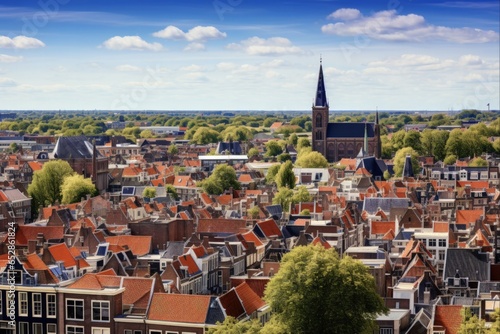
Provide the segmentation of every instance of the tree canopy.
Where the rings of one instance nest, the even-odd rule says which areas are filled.
[[[412,164],[413,173],[416,177],[420,172],[420,167],[418,159],[418,153],[410,147],[406,147],[397,151],[393,161],[394,163],[394,168],[395,176],[400,177],[403,173],[404,165],[407,155],[410,155]]]
[[[266,287],[264,298],[273,310],[273,318],[289,332],[308,333],[324,333],[355,334],[362,333],[371,328],[377,315],[387,311],[381,298],[377,293],[374,278],[369,272],[367,267],[360,262],[349,257],[340,258],[334,248],[326,249],[321,246],[310,246],[296,247],[283,257],[278,273],[272,278]]]
[[[202,187],[205,192],[209,194],[213,194],[218,195],[222,194],[225,190],[229,190],[231,188],[236,189],[240,189],[240,184],[237,177],[236,173],[233,167],[226,164],[220,164],[215,167],[211,175],[206,179],[202,183]]]
[[[300,167],[307,168],[325,168],[329,166],[328,162],[324,156],[320,153],[315,151],[312,151],[304,154],[300,154],[300,156],[297,160],[295,164]]]
[[[293,166],[292,162],[289,160],[282,164],[281,165],[275,177],[275,181],[278,187],[287,187],[292,190],[295,186],[296,179],[293,170]]]
[[[88,195],[94,196],[98,194],[96,187],[92,182],[91,178],[85,178],[81,175],[77,174],[72,174],[64,177],[61,187],[62,200],[60,201],[64,204],[67,204],[79,202],[83,198],[84,198]]]

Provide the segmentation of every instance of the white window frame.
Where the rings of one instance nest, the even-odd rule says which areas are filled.
[[[29,334],[29,323],[27,322],[20,322],[17,324],[19,327],[19,331],[16,333],[23,334]]]
[[[65,316],[66,320],[72,320],[79,321],[83,321],[85,317],[85,309],[84,300],[82,299],[75,299],[69,298],[65,300]],[[75,308],[75,317],[76,315],[76,308],[80,306],[76,306],[76,302],[80,302],[83,304],[81,305],[82,311],[82,315],[81,319],[79,318],[70,318],[68,317],[69,313],[68,310],[70,306],[69,307],[68,302],[74,302],[75,304],[71,306],[71,307]]]
[[[32,313],[33,317],[42,317],[42,311],[43,313],[42,306],[42,297],[41,293],[32,293]],[[35,297],[37,297],[40,299],[36,300],[35,301]]]
[[[47,318],[56,318],[57,312],[57,302],[56,295],[54,294],[47,294],[46,297],[46,314]],[[53,301],[49,300],[53,297]],[[52,315],[51,310],[53,310],[53,314]]]
[[[95,322],[110,322],[110,317],[111,319],[110,312],[110,303],[109,301],[101,300],[93,300],[91,301],[92,317],[92,321]],[[103,310],[105,310],[106,308],[108,312],[108,316],[107,314],[108,319],[106,320],[102,320],[103,316]],[[95,319],[94,316],[94,309],[98,309],[99,311],[99,319]],[[103,303],[107,305],[107,307],[103,307]],[[94,304],[98,305],[100,306],[94,306]]]
[[[66,329],[65,333],[67,334],[83,334],[85,331],[83,326],[66,325]],[[71,333],[69,332],[70,328],[71,329],[74,331]],[[79,331],[81,328],[81,332],[76,332],[77,328]]]
[[[110,328],[102,327],[92,327],[91,330],[91,334],[111,334],[111,330]]]
[[[28,316],[28,293],[26,292],[20,292],[18,293],[19,305],[18,312],[19,316]]]
[[[53,323],[47,323],[46,328],[46,330],[47,334],[57,334],[57,324]]]

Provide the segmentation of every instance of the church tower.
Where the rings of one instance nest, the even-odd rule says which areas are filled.
[[[329,107],[326,95],[326,91],[324,81],[322,66],[322,61],[320,58],[320,64],[318,80],[315,99],[314,100],[312,108],[312,150],[322,153],[326,158],[326,143],[327,131],[329,119]]]

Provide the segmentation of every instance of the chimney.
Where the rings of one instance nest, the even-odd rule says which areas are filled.
[[[423,299],[424,297],[423,303],[427,305],[430,303],[430,291],[429,287],[425,287],[425,290],[423,294]]]
[[[29,240],[28,243],[28,254],[36,253],[37,240]]]
[[[258,269],[248,269],[247,272],[247,278],[251,278],[255,275],[259,273],[261,271]]]
[[[37,236],[37,245],[39,246],[43,246],[44,242],[44,234],[42,233],[38,233]]]

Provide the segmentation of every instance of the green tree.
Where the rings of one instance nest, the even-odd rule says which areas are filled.
[[[253,206],[253,207],[247,210],[247,215],[253,219],[257,219],[259,217],[259,213],[260,211],[258,207],[257,206]]]
[[[420,132],[419,132],[415,130],[410,130],[406,132],[403,142],[403,146],[405,147],[409,147],[413,148],[416,152],[421,153],[422,151],[422,140]]]
[[[480,157],[479,157],[472,159],[468,164],[468,166],[477,167],[486,167],[488,166],[488,162],[484,159]]]
[[[420,168],[418,158],[418,154],[415,150],[410,147],[406,147],[397,151],[393,161],[394,167],[395,176],[400,177],[403,173],[404,165],[407,155],[410,155],[411,157],[412,166],[414,175],[417,176],[420,172]]]
[[[270,140],[265,144],[266,150],[266,151],[265,155],[269,157],[273,157],[277,156],[283,152],[283,148],[278,141],[274,140]]]
[[[281,163],[288,161],[291,161],[292,159],[290,154],[288,153],[283,153],[279,155],[278,154],[277,161]]]
[[[221,136],[220,136],[219,132],[218,132],[207,127],[201,127],[196,130],[197,131],[193,134],[192,141],[193,142],[197,144],[203,145],[211,143],[216,143],[221,140]]]
[[[299,158],[297,159],[296,164],[297,166],[305,168],[325,168],[329,166],[328,162],[324,156],[320,153],[315,151],[312,151],[306,154],[301,154]]]
[[[73,174],[74,172],[68,162],[61,160],[52,160],[44,164],[41,170],[35,171],[32,182],[28,188],[28,194],[33,200],[32,207],[35,213],[39,205],[45,206],[56,203],[56,201],[61,202],[62,198],[61,187],[65,177]]]
[[[494,150],[498,153],[500,153],[500,138],[496,138],[498,139],[494,139],[496,140],[494,141],[492,146]]]
[[[326,249],[321,246],[301,246],[295,248],[283,257],[278,273],[272,278],[266,287],[264,298],[273,310],[276,321],[285,327],[287,332],[310,333],[356,334],[364,332],[371,328],[377,315],[386,312],[382,298],[377,294],[374,278],[369,272],[367,267],[360,262],[349,257],[339,258],[335,248]]]
[[[289,212],[289,207],[292,202],[293,192],[294,191],[286,187],[280,187],[274,196],[272,200],[272,203],[277,205],[277,204],[281,205],[282,209],[287,212]]]
[[[406,135],[406,132],[403,130],[401,130],[396,132],[392,135],[391,142],[393,149],[394,152],[404,147],[404,139]]]
[[[76,174],[65,176],[61,185],[61,192],[62,196],[61,203],[66,204],[75,203],[80,201],[88,195],[95,196],[98,192],[95,186],[92,182],[91,178],[84,178],[82,175]]]
[[[276,176],[279,170],[280,170],[281,164],[273,164],[268,170],[266,176],[266,182],[267,184],[271,184],[275,182]]]
[[[167,194],[170,194],[173,199],[175,200],[179,200],[179,196],[175,187],[171,184],[169,184],[165,185],[165,186]]]
[[[302,210],[299,214],[302,216],[308,216],[310,215],[310,211],[309,209],[306,209]]]
[[[254,147],[249,149],[247,154],[249,158],[256,157],[260,156],[258,155],[260,154],[258,149]]]
[[[445,147],[447,156],[448,155],[454,155],[458,157],[459,158],[461,158],[465,156],[463,148],[462,139],[462,130],[458,129],[453,129],[450,133]]]
[[[225,191],[231,188],[236,189],[240,189],[240,184],[237,177],[236,173],[233,167],[226,164],[220,164],[215,167],[211,175],[207,179],[202,182],[202,187],[205,192],[209,194],[213,194],[218,195]]]
[[[275,179],[275,181],[278,187],[287,187],[291,189],[293,189],[295,186],[296,179],[293,170],[293,165],[291,161],[289,160],[282,164],[281,164],[280,168],[277,173]]]
[[[292,198],[292,203],[308,202],[312,201],[312,197],[311,195],[305,186],[298,186]]]
[[[14,142],[9,145],[9,152],[14,153],[16,153],[20,151],[21,147],[21,146]]]
[[[389,171],[387,169],[385,172],[384,170],[383,176],[385,180],[389,180],[391,177],[391,175]]]
[[[491,144],[486,137],[481,135],[476,132],[468,130],[463,133],[461,138],[463,157],[469,157],[478,156],[486,152],[491,152],[492,148]]]
[[[452,154],[453,155],[450,155],[446,156],[446,157],[443,162],[446,165],[451,165],[455,164],[457,160],[457,156]]]
[[[490,334],[499,333],[500,333],[500,308],[496,308],[492,316],[493,320],[490,330]]]
[[[225,334],[229,333],[234,334],[257,334],[261,331],[261,326],[258,320],[254,319],[249,321],[237,321],[234,317],[228,316],[222,323],[218,322],[215,327],[209,329],[207,333],[210,334]]]
[[[457,334],[488,334],[489,332],[487,328],[484,320],[479,318],[471,313],[470,308],[464,306],[461,311],[462,321],[459,329]]]
[[[446,144],[449,137],[450,132],[442,130],[433,130],[433,134],[432,136],[434,144],[432,153],[434,157],[438,160],[443,160],[446,156]]]
[[[153,187],[147,187],[143,190],[142,197],[145,198],[152,198],[156,197],[156,189]]]
[[[298,142],[298,137],[296,133],[292,133],[288,139],[288,143],[293,146],[296,147]]]
[[[298,138],[297,146],[297,150],[299,151],[306,147],[311,147],[311,143],[309,139],[307,138],[303,138],[303,137],[299,139]]]
[[[434,151],[434,140],[433,135],[435,130],[430,129],[426,129],[422,131],[421,136],[421,143],[422,149],[421,153],[427,156],[432,156]]]

